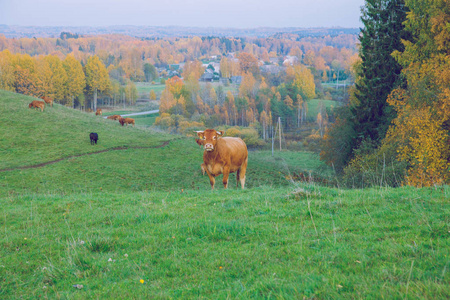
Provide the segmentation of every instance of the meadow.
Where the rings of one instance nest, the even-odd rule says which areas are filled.
[[[162,92],[165,88],[165,84],[156,83],[154,84],[146,82],[136,82],[135,84],[139,95],[145,98],[149,98],[150,92],[152,90],[154,91],[157,96],[157,99],[159,99]]]
[[[40,112],[28,108],[31,97],[0,91],[0,145],[0,299],[60,298],[65,299],[166,299],[170,298],[243,299],[337,299],[360,298],[444,299],[450,297],[450,211],[448,186],[420,189],[405,187],[395,189],[383,187],[360,190],[347,190],[331,186],[336,179],[331,169],[320,162],[315,153],[283,151],[272,156],[270,151],[250,151],[246,189],[235,188],[235,174],[230,177],[230,188],[225,190],[218,178],[215,191],[211,190],[207,176],[201,174],[202,151],[192,138],[155,132],[138,123],[136,127],[123,127],[118,123],[57,105]],[[99,132],[99,144],[91,146],[88,137],[91,131]]]

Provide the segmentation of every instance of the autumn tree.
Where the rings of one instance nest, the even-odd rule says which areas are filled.
[[[199,80],[204,71],[204,67],[203,69],[201,62],[197,60],[195,61],[190,61],[186,62],[183,71],[183,78],[186,89],[190,94],[190,99],[196,99],[200,91],[200,87]]]
[[[73,55],[68,55],[63,62],[63,66],[65,70],[66,74],[65,91],[65,98],[68,99],[67,104],[70,105],[75,105],[74,99],[79,96],[83,94],[83,91],[86,85],[86,80],[81,63],[75,59]]]
[[[405,22],[407,31],[412,34],[412,38],[404,43],[405,47],[403,51],[398,51],[393,55],[403,68],[402,72],[407,80],[407,86],[395,89],[388,98],[388,103],[397,111],[397,116],[389,130],[384,143],[390,145],[394,145],[397,150],[399,159],[408,163],[408,168],[405,183],[417,186],[432,186],[450,183],[450,39],[450,33],[448,29],[450,18],[450,4],[449,0],[441,1],[434,1],[430,0],[418,1],[405,0],[410,12]]]
[[[9,91],[14,91],[14,75],[13,56],[10,52],[9,50],[5,50],[1,52],[0,53],[0,89],[1,89]]]
[[[138,97],[138,92],[135,84],[131,81],[129,81],[125,87],[125,98],[128,102],[131,105],[135,104]]]
[[[257,82],[252,73],[251,72],[247,72],[243,74],[243,76],[242,81],[239,87],[239,96],[242,97],[255,97],[257,92],[257,85],[256,87]]]
[[[220,69],[221,75],[223,78],[227,78],[231,77],[230,66],[229,62],[227,57],[223,57],[220,62]]]
[[[166,86],[166,88],[162,91],[160,99],[160,107],[159,105],[160,114],[163,113],[168,113],[169,111],[176,103],[174,95],[172,94],[168,86]]]
[[[174,97],[179,97],[181,94],[182,89],[183,85],[184,84],[182,79],[177,76],[172,76],[174,77],[169,78],[165,83],[167,89],[171,92]]]
[[[258,61],[255,56],[249,53],[243,52],[238,56],[240,69],[243,74],[247,73],[251,73],[255,78],[259,78],[260,73],[259,68]]]
[[[54,82],[53,86],[54,88],[53,95],[55,96],[55,100],[62,102],[64,101],[66,93],[66,83],[69,79],[65,69],[61,57],[65,57],[63,55],[59,57],[55,55],[50,55],[46,57],[48,61],[53,74],[53,78]]]
[[[156,100],[156,94],[154,90],[152,89],[150,92],[149,96],[150,100]]]
[[[14,73],[14,87],[16,92],[27,95],[36,96],[38,95],[36,67],[36,61],[27,54],[16,54],[13,59]]]
[[[97,100],[98,92],[103,92],[108,89],[109,83],[109,76],[107,71],[104,65],[96,55],[95,55],[88,58],[87,63],[85,67],[86,80],[88,89],[93,95],[93,102],[91,106],[94,111],[97,109]]]

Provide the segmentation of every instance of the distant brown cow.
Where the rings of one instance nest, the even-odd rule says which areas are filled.
[[[223,173],[223,184],[226,189],[227,187],[229,174],[236,172],[237,184],[241,183],[241,187],[244,188],[245,184],[245,177],[248,160],[248,151],[245,143],[242,139],[233,137],[222,137],[224,131],[217,131],[213,129],[207,129],[204,131],[197,131],[197,134],[201,141],[204,147],[203,162],[205,163],[200,166],[205,168],[205,170],[209,177],[212,189],[214,189],[215,177]]]
[[[33,100],[35,101],[33,101],[29,104],[29,108],[36,108],[34,109],[40,108],[42,112],[44,109],[45,105],[43,101]]]
[[[119,115],[110,115],[112,116],[108,116],[107,119],[118,120],[122,117]]]
[[[47,97],[48,96],[44,96],[40,98],[43,99],[45,102],[46,103],[50,105],[51,106],[53,106],[53,98]]]
[[[122,126],[124,126],[124,124],[127,124],[128,127],[128,124],[132,124],[134,128],[135,124],[135,120],[131,118],[120,118],[119,121]]]
[[[102,115],[102,109],[97,109],[95,115]]]

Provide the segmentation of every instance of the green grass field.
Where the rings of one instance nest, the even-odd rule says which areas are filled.
[[[159,99],[162,92],[165,88],[165,84],[153,84],[145,82],[136,82],[135,84],[139,95],[145,95],[147,99],[148,98],[151,90],[154,90],[157,96],[157,99]]]
[[[246,190],[236,189],[234,174],[230,176],[230,189],[224,190],[219,176],[214,192],[210,187],[208,178],[200,173],[202,151],[193,139],[156,132],[138,124],[135,128],[122,126],[118,123],[57,105],[42,112],[27,108],[31,97],[0,91],[0,199],[0,299],[171,299],[235,299],[353,299],[448,299],[450,295],[450,204],[449,186],[419,189],[408,187],[395,189],[382,187],[362,190],[347,190],[321,185],[333,181],[333,172],[318,160],[317,154],[305,152],[277,152],[273,158],[270,151],[250,151]],[[99,133],[99,144],[91,146],[88,137],[91,130]]]
[[[339,105],[339,103],[335,101],[331,100],[317,99],[310,99],[312,100],[308,100],[308,103],[307,120],[311,121],[316,120],[319,109],[321,104],[326,108],[330,109],[335,108]]]

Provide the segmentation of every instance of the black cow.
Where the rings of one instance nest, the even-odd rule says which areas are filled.
[[[90,137],[91,145],[94,145],[94,143],[97,144],[98,136],[98,134],[96,133],[90,133]]]

